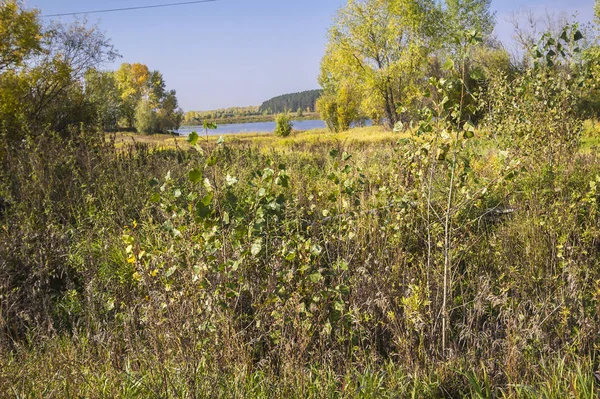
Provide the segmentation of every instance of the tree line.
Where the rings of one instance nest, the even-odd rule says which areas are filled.
[[[238,118],[262,115],[263,113],[259,111],[259,106],[249,106],[247,107],[231,107],[205,111],[189,111],[185,113],[184,122],[187,123],[197,123],[205,119],[210,120],[215,120],[231,118]]]
[[[317,99],[321,96],[322,90],[309,90],[306,91],[282,95],[275,97],[264,102],[258,109],[262,112],[266,112],[269,114],[275,114],[290,111],[296,112],[299,110],[303,112],[314,112],[316,108],[315,108]]]
[[[8,0],[0,3],[0,115],[2,135],[8,140],[18,140],[29,131],[58,133],[66,136],[89,127],[104,131],[115,130],[120,127],[136,129],[144,133],[163,131],[177,127],[181,121],[182,113],[178,105],[175,91],[167,91],[163,75],[141,64],[123,64],[118,71],[102,71],[103,66],[117,59],[119,55],[110,41],[97,27],[89,27],[80,21],[69,24],[59,22],[41,23],[38,10],[26,10],[20,1]]]
[[[430,104],[431,78],[449,78],[445,64],[458,61],[465,43],[466,31],[479,36],[482,40],[470,53],[464,65],[468,92],[485,92],[493,77],[504,76],[511,80],[524,73],[533,66],[538,48],[537,39],[521,40],[523,58],[513,57],[493,35],[496,20],[494,12],[490,10],[491,0],[447,0],[440,2],[433,0],[351,0],[339,10],[329,31],[327,48],[322,60],[319,80],[324,92],[317,104],[317,109],[332,131],[346,130],[354,121],[367,118],[392,128],[399,123],[406,124],[418,119],[419,110]],[[594,88],[581,96],[580,111],[596,115],[599,109],[598,91]],[[578,44],[578,52],[571,57],[574,62],[592,58],[599,50],[592,37],[584,44]],[[518,38],[528,37],[523,27],[515,26]],[[553,28],[553,35],[560,34],[560,26],[568,21],[559,21]],[[474,121],[482,116],[483,109],[469,116]],[[453,92],[451,96],[458,97],[465,93]]]

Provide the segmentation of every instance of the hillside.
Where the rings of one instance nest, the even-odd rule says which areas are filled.
[[[304,111],[315,112],[315,103],[322,93],[322,90],[310,90],[301,92],[281,95],[266,101],[259,107],[259,112],[276,113],[285,112],[286,110],[293,111],[300,109]]]

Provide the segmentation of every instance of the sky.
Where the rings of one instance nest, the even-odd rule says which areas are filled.
[[[185,110],[208,110],[233,106],[259,105],[270,98],[282,94],[318,88],[317,77],[327,38],[327,31],[337,9],[345,4],[347,0],[220,0],[215,2],[173,7],[88,15],[88,24],[95,24],[110,38],[122,57],[112,64],[104,65],[104,69],[117,69],[122,62],[147,64],[150,69],[162,71],[168,88],[176,90],[180,105]],[[579,20],[590,21],[593,17],[593,0],[493,0],[492,7],[497,14],[496,34],[504,42],[511,42],[512,26],[506,21],[511,12],[526,7],[539,14],[547,12],[573,14],[578,12]],[[184,0],[27,0],[26,6],[41,9],[41,15],[173,3]],[[72,21],[74,17],[54,18],[66,22]]]

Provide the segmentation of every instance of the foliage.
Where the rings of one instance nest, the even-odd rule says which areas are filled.
[[[496,23],[495,18],[495,13],[490,10],[492,0],[446,0],[446,19],[451,35],[470,30],[474,30],[480,33],[484,39],[488,37],[492,34]]]
[[[171,149],[135,142],[156,140],[140,135],[126,145],[87,126],[72,128],[74,122],[115,113],[114,103],[137,98],[134,115],[142,132],[150,132],[178,113],[175,93],[167,91],[161,75],[142,66],[124,67],[121,76],[85,67],[75,73],[61,52],[39,55],[46,65],[28,64],[1,73],[2,100],[52,79],[68,83],[36,121],[18,119],[36,101],[0,103],[7,118],[15,107],[15,128],[0,131],[0,390],[16,397],[544,397],[597,397],[595,377],[600,321],[600,157],[590,147],[600,142],[597,123],[586,123],[586,147],[581,144],[582,116],[578,111],[578,97],[593,85],[596,64],[581,51],[582,34],[576,24],[543,36],[531,56],[531,67],[520,71],[506,66],[506,54],[483,45],[484,37],[474,29],[454,33],[452,52],[434,54],[423,69],[433,74],[415,85],[423,96],[418,107],[405,111],[419,118],[389,134],[376,127],[335,134],[299,133],[291,137],[209,137],[214,123],[204,120],[205,138],[192,132],[186,142],[168,138]],[[359,108],[385,113],[385,96],[363,100],[365,81],[348,74],[318,101],[332,131],[348,124]],[[349,2],[356,15],[341,14],[357,27],[383,29],[381,25],[363,24],[361,11],[377,23],[382,12],[404,21],[415,2],[372,2]],[[336,66],[342,67],[350,52],[329,52]],[[37,125],[42,119],[60,127],[60,121],[72,121],[56,132]],[[291,130],[290,115],[280,115],[280,133]],[[117,97],[104,92],[121,83]],[[75,28],[67,37],[85,37]]]
[[[345,86],[337,91],[335,95],[322,95],[317,102],[317,109],[320,114],[322,120],[324,120],[329,130],[333,132],[338,132],[348,130],[352,123],[360,119],[359,112],[359,105],[357,99],[358,95],[352,87]]]
[[[551,167],[558,162],[568,162],[574,149],[578,146],[581,129],[581,116],[577,108],[584,80],[582,76],[577,76],[574,70],[582,68],[574,63],[573,55],[578,51],[578,43],[582,38],[577,24],[564,28],[559,37],[553,37],[549,34],[545,34],[533,51],[534,66],[511,80],[504,75],[497,75],[490,85],[488,125],[494,137],[507,146],[512,147],[521,154],[537,158],[540,162]]]
[[[315,112],[315,104],[322,92],[321,90],[310,90],[301,92],[281,95],[266,101],[259,107],[259,112],[266,112],[274,114],[290,111],[300,108],[304,110],[305,109],[309,112]]]
[[[25,60],[33,54],[38,54],[42,52],[41,42],[43,38],[42,28],[37,18],[38,12],[25,10],[20,2],[16,0],[5,0],[0,5],[0,73],[10,67],[18,67],[22,66]]]
[[[143,99],[138,102],[136,107],[135,114],[135,127],[138,132],[144,134],[152,134],[156,132],[157,122],[157,115],[152,104],[150,100]]]
[[[185,113],[185,123],[197,124],[198,122],[205,119],[212,120],[218,120],[222,119],[246,117],[251,116],[262,115],[258,106],[252,106],[248,107],[234,107],[205,111],[189,111]]]
[[[117,128],[121,113],[121,100],[114,72],[103,71],[99,71],[95,69],[91,69],[86,72],[84,80],[85,93],[86,97],[96,110],[97,114],[98,122],[102,130],[106,132],[115,131]]]
[[[23,51],[18,64],[9,65],[6,69],[0,72],[0,97],[3,101],[0,105],[0,116],[3,121],[4,127],[9,132],[8,139],[17,140],[26,124],[32,125],[39,129],[45,128],[68,135],[83,125],[90,126],[94,124],[94,112],[84,93],[82,82],[86,71],[114,59],[117,55],[109,41],[95,28],[88,28],[82,23],[76,22],[71,25],[56,23],[41,28],[43,33],[39,43],[40,51]],[[11,9],[13,3],[2,3],[0,7],[2,14]],[[33,13],[26,18],[32,18],[37,14]]]
[[[275,120],[276,122],[275,132],[274,130],[275,135],[282,137],[286,137],[290,135],[292,131],[293,125],[291,121],[291,116],[287,113],[282,113],[278,115]]]

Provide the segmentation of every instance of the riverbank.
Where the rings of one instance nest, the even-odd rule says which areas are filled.
[[[289,146],[301,146],[313,144],[337,144],[341,143],[353,144],[383,142],[387,141],[394,142],[402,136],[397,133],[391,132],[380,126],[371,126],[351,129],[340,133],[332,133],[325,129],[315,129],[304,131],[293,131],[289,137],[278,137],[271,133],[256,132],[222,135],[227,143],[270,147]],[[106,133],[107,140],[114,140],[116,148],[136,143],[144,144],[163,149],[190,148],[186,136],[164,134],[146,135],[128,132]],[[214,135],[204,136],[202,132],[198,132],[203,142],[215,143],[221,136]]]
[[[268,115],[258,115],[238,117],[225,118],[217,119],[208,119],[212,122],[219,124],[240,124],[244,123],[267,122],[274,122],[277,115],[275,114]],[[319,120],[321,116],[317,113],[306,113],[302,116],[298,116],[296,112],[289,114],[296,120]],[[192,126],[197,125],[200,121],[195,120],[191,121],[184,121],[182,126]]]

